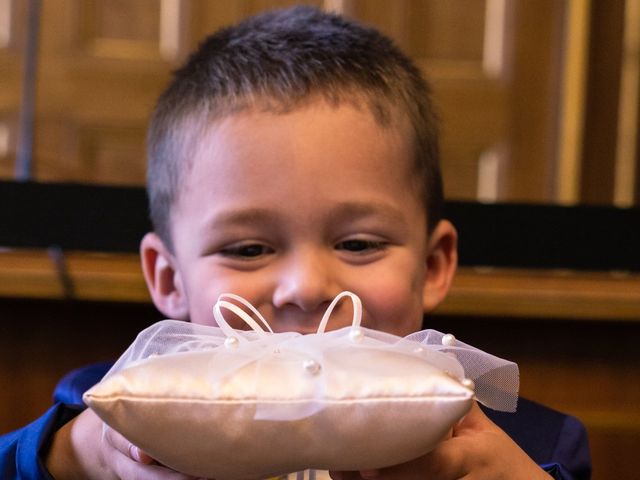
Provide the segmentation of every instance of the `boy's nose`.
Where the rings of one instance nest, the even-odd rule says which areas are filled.
[[[292,256],[282,267],[273,296],[273,305],[277,308],[282,308],[288,305],[296,306],[305,312],[315,312],[320,307],[331,301],[339,292],[334,280],[335,274],[326,258],[323,258],[321,254],[305,253]]]

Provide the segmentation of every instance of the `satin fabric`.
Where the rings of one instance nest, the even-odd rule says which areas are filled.
[[[199,477],[235,480],[263,478],[311,468],[322,470],[374,469],[406,462],[430,451],[471,407],[474,391],[461,383],[465,371],[453,357],[439,352],[413,352],[422,344],[407,342],[398,337],[381,342],[379,333],[362,329],[362,337],[352,339],[349,328],[324,334],[301,335],[275,334],[228,348],[224,343],[215,345],[201,334],[197,341],[181,332],[172,334],[180,339],[179,345],[164,336],[157,346],[145,334],[136,341],[155,354],[122,362],[84,396],[85,401],[107,423],[162,463],[177,470]],[[170,328],[193,326],[180,322]],[[372,442],[371,438],[384,438],[385,442]],[[447,373],[433,363],[448,367]],[[217,336],[217,327],[207,327]],[[159,350],[168,344],[168,353]],[[134,343],[131,350],[140,351]]]

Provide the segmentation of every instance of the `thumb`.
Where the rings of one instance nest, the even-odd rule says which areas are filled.
[[[145,452],[132,443],[119,433],[105,424],[103,424],[103,435],[107,442],[113,447],[136,462],[148,465],[156,462],[155,460]]]

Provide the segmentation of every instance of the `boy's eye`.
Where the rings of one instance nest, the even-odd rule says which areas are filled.
[[[255,243],[257,244],[244,244],[227,247],[220,250],[222,255],[244,259],[254,259],[268,254],[273,253],[273,249],[265,245]]]
[[[349,252],[360,253],[364,253],[372,251],[380,250],[386,247],[386,243],[378,240],[358,239],[349,239],[338,243],[335,247],[336,250],[344,250]]]

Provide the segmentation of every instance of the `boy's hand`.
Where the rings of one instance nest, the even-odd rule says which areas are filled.
[[[133,445],[116,431],[104,426],[102,422],[92,410],[88,409],[59,430],[54,439],[46,461],[47,469],[56,480],[76,479],[93,480],[126,480],[130,479],[143,480],[188,480],[193,478],[157,464],[153,459]]]
[[[331,477],[335,480],[369,479],[390,480],[394,479],[451,480],[464,478],[466,480],[499,480],[503,479],[516,480],[547,480],[552,478],[545,472],[504,432],[485,415],[475,402],[473,407],[461,423],[454,427],[451,437],[443,441],[429,454],[404,464],[373,471],[349,472],[331,472]]]

